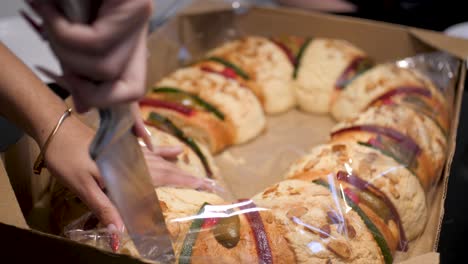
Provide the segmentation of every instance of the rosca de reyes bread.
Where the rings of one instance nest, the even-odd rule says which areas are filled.
[[[184,217],[196,215],[200,208],[204,203],[217,204],[223,204],[224,200],[215,194],[188,189],[165,187],[161,187],[156,189],[159,201],[165,220],[176,256],[178,256],[183,246],[183,242],[190,227],[190,221],[177,221],[177,219],[183,220]],[[83,243],[112,251],[137,257],[142,257],[131,240],[126,233],[120,233],[116,236],[111,236],[108,234],[103,233],[102,236],[107,236],[110,238],[104,237],[94,237],[94,239],[88,239],[84,238]],[[87,232],[99,232],[97,229]],[[100,225],[97,223],[94,229]],[[101,243],[107,241],[107,245]]]
[[[251,90],[243,86],[235,80],[217,72],[206,70],[206,66],[195,66],[179,69],[163,79],[154,86],[151,90],[150,95],[157,94],[165,94],[165,98],[177,96],[177,90],[184,91],[196,95],[203,100],[214,106],[223,116],[225,122],[231,123],[234,129],[234,143],[239,144],[244,143],[254,138],[264,130],[266,123],[265,117],[260,103]],[[209,65],[217,64],[215,62]],[[183,103],[183,99],[179,100]]]
[[[217,57],[210,57],[200,60],[192,65],[197,67],[203,71],[217,74],[229,79],[237,81],[241,86],[250,90],[257,98],[262,106],[263,107],[265,99],[262,91],[260,86],[256,83],[250,80],[250,76],[241,69],[221,58]]]
[[[311,152],[293,164],[287,174],[287,178],[301,178],[324,173],[330,173],[339,179],[345,181],[351,177],[357,181],[349,181],[356,184],[355,188],[362,189],[370,186],[379,190],[386,200],[392,202],[386,206],[381,210],[394,211],[387,207],[394,207],[396,211],[391,214],[392,218],[384,219],[387,221],[393,220],[394,224],[397,228],[401,225],[402,229],[398,230],[400,238],[411,240],[415,239],[424,229],[427,216],[427,210],[425,194],[424,190],[417,177],[410,172],[405,168],[392,159],[371,148],[352,142],[348,143],[340,142],[336,143],[332,143],[318,146],[313,148]],[[377,201],[370,199],[368,206],[372,208],[371,203],[377,204]]]
[[[166,187],[156,189],[171,237],[177,263],[392,263],[396,251],[406,251],[423,232],[428,218],[428,194],[438,182],[447,154],[447,137],[450,127],[450,106],[444,96],[430,79],[417,70],[394,63],[373,65],[366,53],[345,40],[321,38],[248,36],[224,44],[207,53],[201,60],[171,73],[156,83],[140,103],[142,117],[152,133],[153,144],[165,146],[182,145],[184,150],[175,161],[176,166],[196,176],[218,179],[219,174],[211,156],[234,145],[248,142],[258,136],[267,126],[264,113],[275,114],[283,112],[297,105],[303,111],[314,113],[328,113],[341,122],[332,129],[329,142],[313,148],[290,166],[283,180],[262,191],[249,200],[227,201],[215,194],[194,190]],[[130,240],[123,236],[118,247],[111,245],[111,250],[140,257]],[[59,212],[61,217],[66,216],[66,209]]]
[[[371,67],[372,63],[364,52],[349,42],[344,40],[319,38],[304,38],[291,37],[287,38],[279,38],[274,40],[289,54],[293,54],[295,69],[293,76],[294,82],[294,88],[299,108],[305,111],[314,113],[325,114],[329,112],[330,105],[334,98],[352,78]]]
[[[414,69],[403,68],[391,63],[387,64],[381,64],[365,72],[354,79],[346,86],[333,103],[330,111],[333,117],[339,120],[355,117],[361,112],[372,105],[379,104],[404,104],[410,106],[434,119],[439,126],[445,131],[448,131],[450,122],[449,113],[445,99],[434,84],[430,80]]]
[[[419,177],[420,180],[426,191],[437,181],[442,167],[444,163],[447,146],[446,139],[441,129],[428,117],[402,105],[384,105],[382,106],[369,108],[366,112],[362,113],[355,118],[340,123],[333,128],[331,133],[333,142],[342,141],[353,141],[376,149],[385,155],[389,156]]]
[[[293,66],[284,52],[273,42],[267,38],[256,36],[249,36],[226,43],[208,53],[207,59],[217,61],[230,66],[238,72],[241,72],[245,80],[252,82],[263,101],[263,105],[264,109],[267,114],[274,114],[283,112],[292,108],[295,104],[295,96],[291,84],[293,72]]]
[[[232,123],[227,122],[224,113],[222,113],[215,107],[202,99],[196,95],[177,89],[166,89],[158,92],[150,91],[139,103],[142,117],[145,122],[150,123],[154,120],[150,114],[155,113],[166,118],[187,136],[207,145],[212,153],[217,153],[234,143],[235,137],[235,130]]]
[[[209,217],[209,212],[206,217],[191,221],[190,231],[187,233],[178,257],[182,263],[286,263],[295,262],[295,257],[285,237],[285,228],[275,222],[272,214],[268,211],[257,211],[259,210],[244,211],[251,207],[256,208],[255,204],[248,201],[244,203],[239,203],[232,206],[228,205],[227,208],[231,207],[226,215],[216,218]],[[201,215],[210,210],[217,210],[216,206],[211,209],[209,204],[204,204],[197,214]],[[220,208],[226,208],[226,206],[218,207]]]
[[[297,263],[384,263],[384,254],[391,259],[391,253],[388,247],[382,243],[384,249],[380,249],[372,234],[366,226],[363,220],[355,211],[347,209],[343,200],[335,198],[333,193],[326,187],[316,183],[298,180],[287,180],[274,185],[252,198],[259,207],[269,209],[287,231],[286,237],[293,248],[297,259]]]
[[[256,206],[252,201],[248,200],[233,204],[228,204],[216,195],[187,189],[165,188],[158,188],[157,192],[173,244],[177,263],[295,263],[295,256],[285,237],[286,229],[276,222],[272,212],[255,210]],[[139,256],[132,242],[127,239],[117,252]]]

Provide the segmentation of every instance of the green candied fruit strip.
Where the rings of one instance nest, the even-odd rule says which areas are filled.
[[[148,117],[148,121],[152,124],[161,129],[174,136],[191,148],[195,153],[201,161],[206,171],[209,178],[212,178],[213,174],[208,162],[205,156],[195,141],[191,138],[186,136],[183,131],[173,124],[169,119],[154,112],[151,112]]]
[[[346,194],[341,194],[340,192],[336,192],[340,194],[341,198],[345,200],[345,201],[361,218],[369,230],[372,234],[376,242],[381,250],[384,260],[386,264],[393,264],[393,257],[385,239],[376,226],[372,222],[360,207],[351,200]],[[331,189],[330,185],[322,180],[316,180],[312,182],[320,185],[327,188],[327,189]]]
[[[308,38],[301,47],[299,51],[297,56],[296,63],[297,63],[294,68],[293,77],[295,80],[297,77],[299,68],[301,64],[303,56],[304,56],[305,52],[306,49],[311,42],[312,40],[312,38]]]
[[[180,94],[189,98],[194,101],[194,102],[205,110],[212,113],[218,118],[222,120],[226,119],[225,118],[224,114],[220,111],[214,106],[202,99],[198,96],[194,94],[181,90],[177,88],[169,87],[153,87],[152,92],[153,93],[165,93]]]
[[[214,56],[207,58],[207,60],[217,62],[229,68],[230,68],[236,72],[236,74],[243,78],[243,79],[248,80],[250,79],[250,76],[243,70],[238,66],[222,58]]]
[[[192,255],[193,247],[194,246],[197,239],[198,235],[205,220],[205,219],[201,218],[197,218],[195,219],[194,219],[184,240],[180,255],[179,256],[179,264],[190,264]],[[197,215],[201,215],[204,211],[205,210],[205,206],[210,204],[205,202],[201,207],[197,214]]]
[[[367,147],[380,152],[381,153],[386,156],[389,157],[394,160],[398,163],[402,165],[404,165],[407,170],[420,181],[421,185],[422,183],[417,175],[414,171],[410,166],[405,166],[405,164],[405,163],[389,151],[386,151],[377,147],[376,147],[369,143],[358,141],[357,143],[362,146]]]

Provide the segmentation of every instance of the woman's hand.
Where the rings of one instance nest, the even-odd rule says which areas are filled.
[[[152,0],[103,0],[95,20],[92,24],[88,25],[69,22],[55,7],[50,1],[43,1],[33,0],[31,5],[36,12],[42,17],[47,38],[54,52],[57,56],[64,70],[64,76],[57,82],[64,84],[65,88],[69,90],[73,96],[77,112],[83,112],[92,107],[105,107],[117,103],[136,101],[145,93],[147,23],[153,8]]]
[[[147,148],[143,147],[143,151],[152,179],[154,185],[158,187],[161,186],[182,187],[207,191],[211,192],[222,193],[226,191],[212,180],[205,178],[196,177],[178,168],[175,164],[169,161],[176,159],[179,154],[183,152],[182,147],[178,146],[173,147],[155,147],[154,151],[149,151]]]
[[[84,202],[105,226],[114,225],[118,230],[122,230],[123,226],[123,222],[117,210],[104,192],[105,185],[97,167],[95,163],[89,156],[89,147],[95,132],[85,125],[73,115],[65,121],[51,141],[49,146],[45,154],[47,168],[63,185],[67,187]],[[143,147],[144,156],[147,163],[154,186],[158,187],[163,186],[181,187],[211,191],[218,191],[219,187],[211,180],[195,177],[181,170],[170,161],[175,159],[182,151],[182,147],[158,147],[151,151]]]
[[[56,134],[52,139],[45,153],[45,157],[46,165],[49,170],[62,184],[68,188],[84,202],[100,220],[106,227],[112,224],[120,230],[123,230],[123,223],[118,212],[103,190],[104,185],[98,169],[95,163],[91,158],[89,154],[89,147],[95,132],[86,126],[73,115],[66,119]]]
[[[51,140],[49,145],[45,152],[45,163],[50,172],[65,186],[73,192],[94,212],[104,225],[108,226],[112,224],[121,231],[123,223],[116,209],[102,190],[105,187],[95,162],[90,158],[89,151],[90,144],[94,135],[94,131],[79,120],[73,113],[64,122]],[[43,147],[55,125],[66,108],[65,104],[55,95],[16,57],[5,47],[5,46],[0,43],[0,60],[7,66],[0,73],[0,115],[15,123],[33,137],[40,147]],[[204,185],[202,181],[181,171],[174,165],[160,157],[174,158],[178,151],[164,149],[160,149],[153,153],[146,153],[146,158],[153,177],[153,182],[166,185],[171,185],[196,188],[204,188],[209,189],[209,184]],[[140,133],[142,128],[140,123]]]

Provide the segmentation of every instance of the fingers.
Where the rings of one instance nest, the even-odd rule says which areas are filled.
[[[131,34],[142,27],[147,21],[152,12],[152,1],[146,0],[120,1],[109,1],[103,1],[99,9],[97,19],[90,25],[81,24],[69,22],[57,9],[54,5],[49,2],[44,1],[40,2],[36,1],[35,8],[36,12],[43,18],[48,31],[53,36],[54,40],[60,42],[63,46],[83,52],[99,54],[100,53],[105,53],[112,49]]]
[[[96,183],[92,184],[90,183],[87,187],[86,194],[81,197],[86,205],[93,211],[104,226],[115,225],[118,230],[123,230],[124,225],[122,220],[117,210],[114,206],[110,200],[99,187]]]
[[[142,139],[144,144],[150,151],[154,151],[154,147],[152,143],[151,136],[151,132],[147,129],[141,116],[139,107],[137,103],[133,103],[131,107],[131,110],[134,116],[135,120],[135,124],[133,128],[133,131],[136,136]]]
[[[92,177],[83,177],[81,180],[81,184],[75,186],[79,186],[77,192],[77,193],[85,204],[89,207],[104,226],[114,225],[118,230],[123,230],[124,226],[123,222],[117,210],[106,194],[103,192],[104,184],[103,180],[96,165],[94,163],[90,168],[89,172]]]
[[[67,90],[73,95],[74,104],[77,112],[82,113],[88,111],[92,106],[99,107],[105,107],[111,104],[125,102],[128,100],[137,100],[144,92],[144,88],[142,93],[124,85],[123,84],[117,85],[113,82],[98,85],[87,80],[71,75],[61,76],[41,66],[36,66],[36,69],[49,78],[53,80]],[[147,133],[143,121],[136,115],[137,127],[135,133],[147,141],[144,142],[149,144],[148,137],[144,134]]]
[[[58,84],[69,92],[71,92],[71,90],[69,90],[69,84],[67,84],[66,79],[62,76],[58,75],[60,74],[55,73],[47,68],[46,68],[42,66],[35,66],[36,69],[43,74]]]
[[[184,150],[182,146],[162,146],[160,147],[156,147],[153,151],[154,154],[159,156],[165,159],[176,159],[179,154],[183,153]]]
[[[152,158],[158,159],[161,158],[171,161],[172,161],[176,160],[179,154],[183,153],[184,150],[182,146],[158,146],[153,149],[154,150],[150,150],[147,148],[143,147],[142,149],[145,156],[145,158],[151,159]]]
[[[83,106],[83,109],[76,109],[80,112],[89,110],[90,107],[104,108],[114,104],[127,103],[137,100],[144,94],[144,87],[137,87],[139,83],[132,83],[127,80],[118,80],[114,82],[109,82],[97,84],[84,79],[72,75],[70,76],[65,76],[66,83],[70,85],[68,88],[79,104]]]
[[[46,40],[47,39],[46,34],[41,24],[34,19],[27,13],[23,10],[20,10],[19,13],[32,29],[44,40]]]
[[[147,28],[146,21],[152,10],[152,0],[144,0],[125,1],[121,0],[106,0],[100,8],[97,20],[91,25],[87,25],[69,22],[49,1],[35,2],[34,9],[44,20],[44,24],[38,28],[45,29],[52,48],[66,71],[65,76],[53,76],[70,91],[73,96],[77,112],[87,112],[92,106],[102,108],[110,105],[135,101],[144,95],[146,78],[146,59],[147,53],[146,48]],[[26,16],[27,21],[37,30],[39,25]],[[151,148],[148,137],[143,137],[147,144]],[[137,130],[142,128],[142,124],[137,122]]]
[[[147,148],[148,150],[152,152],[154,151],[154,147],[152,143],[151,137],[151,133],[150,132],[146,127],[141,119],[141,118],[136,120],[133,129],[134,134],[143,141],[143,142],[142,146]]]
[[[155,187],[167,186],[176,187],[195,189],[218,193],[224,191],[221,187],[217,185],[211,180],[194,176],[182,170],[172,163],[165,160],[154,153],[146,151],[145,156],[153,183]]]
[[[105,50],[105,52],[95,53],[84,52],[74,48],[63,45],[63,43],[51,40],[50,44],[62,65],[66,66],[69,70],[79,76],[85,77],[97,81],[108,81],[117,79],[128,66],[128,62],[134,54],[139,37],[140,31],[133,32],[120,41],[114,48]],[[51,33],[47,33],[48,37]]]
[[[139,42],[126,68],[118,80],[111,82],[96,84],[73,75],[66,76],[66,81],[71,87],[72,93],[85,109],[92,106],[99,107],[105,107],[114,104],[132,102],[142,97],[146,91],[145,86],[146,64],[146,34],[141,34]]]

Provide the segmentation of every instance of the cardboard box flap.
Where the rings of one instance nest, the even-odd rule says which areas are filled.
[[[243,17],[249,27],[245,33],[252,34],[269,35],[273,32],[280,34],[288,34],[304,36],[336,37],[337,35],[361,47],[379,62],[397,58],[402,58],[413,55],[405,51],[410,50],[417,53],[427,52],[436,49],[445,51],[461,59],[466,59],[468,55],[468,40],[448,36],[438,32],[420,29],[383,22],[378,22],[366,19],[335,15],[292,8],[258,7],[252,7],[249,12],[235,12]],[[216,16],[223,16],[226,20],[226,11],[233,10],[230,6],[218,4],[211,7],[203,2],[197,2],[180,13],[184,17],[202,15],[206,18],[210,16],[216,21]],[[212,25],[207,25],[207,32],[213,33]],[[274,25],[265,33],[265,24]],[[373,42],[368,41],[367,35],[373,35]],[[257,25],[250,23],[254,21],[248,17],[253,17]],[[276,16],[274,21],[270,20],[272,15]],[[284,22],[279,24],[278,19]],[[365,38],[367,43],[362,43]],[[381,50],[387,50],[383,54]],[[235,9],[241,11],[246,9]],[[307,27],[302,23],[307,23]],[[248,13],[255,14],[252,16]]]
[[[92,263],[134,264],[140,264],[155,263],[144,260],[137,259],[127,255],[120,255],[101,250],[84,244],[80,244],[73,241],[32,230],[24,230],[13,226],[0,223],[0,232],[5,243],[2,243],[2,260],[15,260],[6,263],[36,263],[34,262],[79,264]]]
[[[3,160],[0,160],[0,193],[2,196],[0,200],[0,223],[3,223],[26,229],[29,229],[24,217],[20,208],[14,192],[11,186],[11,184],[3,164]]]
[[[428,30],[421,29],[415,28],[409,28],[409,32],[414,36],[420,40],[424,42],[437,49],[443,50],[459,58],[464,60],[468,58],[468,40],[453,37],[449,37],[441,33]]]
[[[232,4],[227,3],[227,1],[212,0],[197,0],[193,1],[184,8],[183,9],[179,14],[197,14],[209,12],[222,11],[230,10],[234,7],[233,6]]]
[[[418,256],[406,261],[399,263],[402,264],[439,264],[439,253],[433,252],[432,252]]]
[[[394,61],[398,59],[415,56],[417,54],[439,50],[447,52],[465,60],[468,49],[468,41],[455,38],[436,32],[387,23],[343,16],[338,16],[289,8],[254,7],[248,12],[230,12],[230,10],[209,10],[203,13],[200,8],[193,12],[185,12],[175,21],[171,24],[172,32],[178,31],[178,37],[169,39],[160,31],[153,35],[149,42],[157,56],[153,57],[150,63],[150,74],[153,82],[177,67],[179,48],[188,50],[193,57],[201,56],[208,50],[229,39],[251,34],[264,36],[281,35],[291,35],[346,39],[364,50],[378,62]],[[413,243],[411,252],[398,254],[395,259],[395,263],[439,263],[439,255],[435,253],[425,254],[437,249],[438,238],[440,231],[440,225],[443,218],[446,187],[455,145],[451,142],[455,142],[459,108],[463,91],[463,83],[455,89],[455,111],[452,134],[450,140],[450,151],[443,179],[438,187],[438,192],[432,201],[428,223],[428,227],[418,240]],[[283,171],[277,168],[288,162],[285,157],[291,153],[277,150],[279,157],[275,159],[271,158],[271,163],[280,164],[273,169],[259,161],[262,155],[256,155],[242,160],[256,164],[255,171],[267,171],[259,176],[268,175],[268,179],[256,185],[252,183],[247,189],[240,176],[236,178],[234,174],[245,175],[249,173],[236,173],[239,169],[234,165],[230,168],[229,160],[233,160],[233,164],[237,163],[239,157],[245,158],[244,152],[255,150],[261,145],[272,145],[262,139],[257,140],[246,146],[231,147],[225,154],[215,158],[220,168],[227,168],[229,183],[230,187],[243,186],[234,190],[235,196],[246,197],[274,181],[279,181],[279,176],[272,172]],[[249,167],[245,164],[243,170],[250,173],[254,166]],[[274,122],[270,117],[269,122],[270,133]],[[278,118],[296,114],[292,111]],[[462,81],[465,77],[462,69],[460,77]],[[314,139],[321,139],[319,135],[314,135]],[[174,57],[168,57],[171,50]],[[309,142],[304,145],[317,145]],[[322,120],[321,124],[325,124],[326,120]],[[293,125],[283,127],[298,127]],[[165,41],[167,46],[161,45]],[[281,125],[286,121],[282,120]]]

